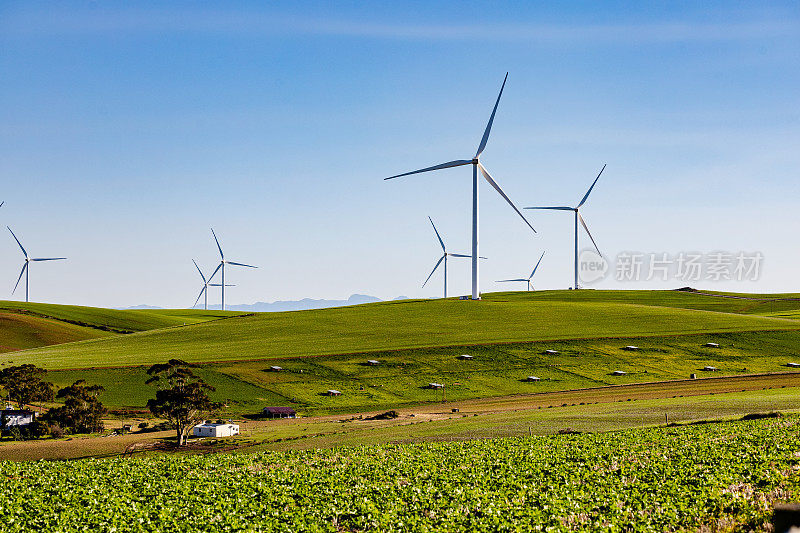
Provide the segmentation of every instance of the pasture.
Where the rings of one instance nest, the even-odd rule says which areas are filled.
[[[82,368],[97,366],[127,366],[149,364],[176,357],[192,362],[210,362],[277,359],[405,349],[521,342],[593,339],[777,330],[800,331],[800,322],[790,319],[761,316],[730,307],[740,301],[672,291],[546,291],[539,293],[492,293],[477,303],[454,300],[409,300],[318,310],[236,316],[178,327],[151,330],[101,339],[28,350],[23,353],[0,355],[0,362],[10,358],[21,359],[51,369]],[[800,309],[800,302],[782,300],[773,306],[793,305]]]

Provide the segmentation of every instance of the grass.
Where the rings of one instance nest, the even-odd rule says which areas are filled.
[[[689,423],[699,421],[738,418],[750,413],[775,411],[794,412],[800,410],[800,387],[773,389],[671,398],[649,398],[646,392],[640,396],[628,390],[631,401],[619,399],[609,402],[609,396],[596,393],[571,396],[569,405],[562,401],[553,405],[555,398],[539,403],[544,408],[521,408],[524,404],[516,403],[499,412],[492,412],[490,403],[468,404],[455,414],[443,409],[410,417],[408,413],[390,423],[383,423],[359,420],[276,424],[251,430],[246,434],[251,439],[267,441],[239,450],[247,453],[268,450],[312,449],[399,443],[464,440],[553,434],[565,430],[585,432],[604,432],[665,424],[665,414],[669,423]]]
[[[779,376],[757,376],[621,386],[610,388],[474,399],[456,402],[434,403],[398,408],[400,417],[390,420],[369,420],[374,411],[357,416],[335,415],[268,421],[238,420],[243,436],[235,440],[221,439],[220,444],[245,446],[238,452],[324,448],[385,444],[553,434],[569,428],[577,431],[600,432],[664,424],[666,414],[670,423],[725,418],[737,418],[749,413],[780,410],[786,412],[800,410],[800,374]],[[0,444],[0,460],[68,459],[82,457],[120,454],[132,443],[146,443],[172,436],[170,432],[138,433],[121,437],[80,436],[74,439],[16,442],[6,441]],[[109,425],[117,427],[123,422],[116,418]],[[136,422],[140,419],[126,418],[126,423]]]
[[[788,319],[684,308],[690,305],[716,307],[715,298],[668,291],[571,291],[553,291],[540,293],[494,293],[477,303],[452,300],[415,300],[318,310],[240,316],[182,327],[152,330],[125,336],[69,344],[26,351],[24,357],[30,362],[52,369],[148,364],[176,357],[195,362],[209,362],[300,357],[386,350],[527,341],[674,335],[695,333],[773,330],[800,330],[800,322]]]
[[[240,315],[245,313],[223,311],[177,310],[122,310],[79,306],[8,301],[0,301],[0,311],[10,313],[41,317],[85,327],[117,333],[131,333],[198,323],[214,319]]]
[[[0,352],[8,352],[33,348],[49,345],[60,344],[106,337],[113,334],[104,331],[80,326],[51,319],[5,311],[0,311]],[[13,354],[7,357],[13,358]]]
[[[304,414],[352,412],[439,401],[443,392],[426,388],[430,382],[444,383],[446,399],[460,400],[648,382],[687,379],[693,373],[702,377],[792,371],[785,363],[800,360],[800,331],[714,333],[694,335],[495,344],[469,347],[420,348],[371,352],[368,357],[381,361],[380,367],[367,366],[365,354],[350,354],[313,357],[289,357],[264,361],[224,362],[204,364],[196,372],[218,389],[213,395],[214,399],[228,403],[227,413],[238,415],[256,412],[265,405],[291,405]],[[146,367],[125,367],[50,371],[47,378],[62,386],[80,378],[107,387],[101,401],[111,406],[142,408],[154,390],[144,384]],[[343,391],[342,397],[330,397],[323,394],[328,388]],[[456,356],[467,352],[476,358],[471,361],[462,361]],[[639,346],[639,351],[627,352],[621,348],[631,344]],[[541,377],[542,381],[534,383],[523,381],[530,375]],[[707,342],[717,342],[720,348],[706,348],[701,345]],[[703,372],[704,366],[716,366],[720,372]],[[269,372],[270,365],[282,366],[283,372]],[[615,369],[627,371],[625,376],[610,376]],[[544,355],[546,349],[559,350],[557,355]]]
[[[150,330],[180,326],[239,315],[244,313],[230,312],[187,310],[122,310],[77,306],[6,301],[0,301],[0,353],[93,339],[110,337],[114,334],[127,334]]]

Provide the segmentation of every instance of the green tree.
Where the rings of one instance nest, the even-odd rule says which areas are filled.
[[[9,399],[18,404],[20,409],[24,409],[26,405],[36,402],[52,401],[54,399],[53,384],[42,380],[47,371],[32,364],[17,365],[0,370],[0,385],[6,392]]]
[[[145,383],[154,385],[158,387],[155,399],[148,400],[147,406],[153,415],[165,419],[176,430],[178,446],[183,446],[189,431],[198,423],[210,416],[221,405],[210,400],[207,393],[216,390],[193,373],[191,369],[193,365],[177,359],[171,359],[166,363],[153,365],[147,372],[151,377]]]
[[[85,380],[78,380],[71,385],[59,390],[56,397],[65,400],[64,405],[56,408],[50,409],[45,416],[49,422],[57,423],[61,427],[79,433],[84,433],[100,431],[104,428],[102,417],[107,414],[107,410],[97,397],[105,389],[99,385],[86,385]]]

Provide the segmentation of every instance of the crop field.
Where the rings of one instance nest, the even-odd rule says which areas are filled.
[[[779,331],[705,334],[701,335],[497,344],[478,346],[399,350],[343,355],[279,358],[266,361],[225,362],[201,365],[197,372],[218,390],[211,397],[228,405],[226,412],[234,416],[256,412],[266,405],[292,405],[304,415],[386,409],[417,403],[470,399],[669,380],[687,379],[693,372],[700,377],[800,371],[786,366],[788,362],[800,361],[800,331]],[[81,378],[107,388],[100,399],[109,406],[142,408],[154,391],[145,384],[147,367],[127,367],[50,371],[47,377],[61,387]],[[445,383],[445,392],[427,388],[430,382]],[[329,389],[341,390],[342,396],[330,397],[322,394]],[[471,362],[457,359],[464,352],[474,356]],[[718,343],[720,348],[706,348],[701,345],[709,341]],[[366,358],[380,360],[376,368],[366,364]],[[637,345],[640,349],[634,352],[623,350],[625,345]],[[538,376],[541,382],[526,382],[527,376]],[[282,372],[268,371],[272,365],[282,366]],[[717,372],[702,371],[705,366],[716,366]],[[628,372],[623,376],[609,375],[616,370]],[[554,348],[559,354],[548,355],[543,352]]]
[[[51,369],[138,365],[159,362],[176,356],[192,362],[209,362],[313,356],[386,350],[531,341],[690,334],[774,330],[800,331],[800,323],[795,320],[738,313],[728,308],[735,300],[668,291],[584,291],[574,297],[567,291],[547,291],[540,293],[493,293],[478,303],[453,300],[411,300],[318,310],[238,316],[179,327],[152,330],[104,339],[48,347],[26,351],[23,355],[27,361]],[[800,302],[789,302],[799,309]]]
[[[427,530],[468,531],[567,530],[636,530],[667,531],[735,528],[764,530],[772,504],[800,496],[800,416],[595,434],[578,434],[286,452],[264,452],[249,454],[166,455],[121,459],[98,459],[63,462],[1,462],[0,515],[6,531],[141,531],[155,528],[168,531],[338,531],[349,530],[392,531]]]

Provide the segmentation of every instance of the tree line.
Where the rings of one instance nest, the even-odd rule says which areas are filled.
[[[10,426],[5,429],[20,438],[60,437],[67,433],[93,433],[105,430],[103,419],[109,412],[98,398],[105,389],[98,384],[89,384],[81,378],[68,386],[57,390],[54,384],[45,380],[47,371],[32,364],[24,364],[0,369],[0,386],[5,392],[6,400],[22,410],[34,403],[48,403],[60,400],[63,404],[49,409],[31,423],[21,426]],[[212,401],[207,394],[216,390],[192,371],[194,365],[178,359],[172,359],[167,362],[152,365],[147,371],[149,377],[146,383],[155,387],[155,397],[148,400],[147,407],[154,416],[165,420],[167,426],[176,431],[176,445],[183,446],[192,428],[220,408],[221,404]],[[0,426],[5,426],[6,420],[0,420]]]

